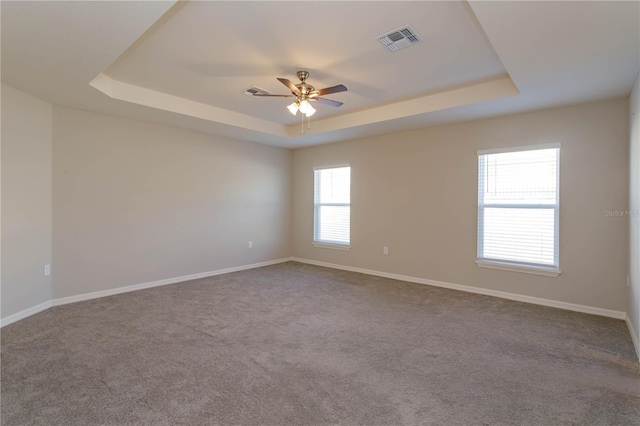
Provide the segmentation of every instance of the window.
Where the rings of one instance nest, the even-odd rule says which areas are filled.
[[[348,248],[350,244],[350,165],[330,168],[314,168],[314,243],[318,245],[327,245]]]
[[[559,190],[559,143],[538,146],[517,148],[508,150],[487,150],[478,152],[478,233],[477,262],[478,266],[553,276],[559,275],[558,248]]]

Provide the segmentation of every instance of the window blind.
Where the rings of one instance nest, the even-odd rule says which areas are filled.
[[[478,152],[478,243],[477,254],[478,260],[495,261],[541,268],[558,268],[559,158],[559,145],[555,144],[543,148],[505,152]]]
[[[350,244],[350,166],[344,166],[330,168],[314,169],[314,242],[347,246]]]

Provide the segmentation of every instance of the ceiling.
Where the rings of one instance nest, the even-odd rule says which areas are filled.
[[[628,96],[640,66],[640,2],[408,1],[351,2],[347,1],[185,1],[1,2],[2,82],[56,104],[283,147],[292,148],[563,105]],[[285,109],[291,98],[253,98],[242,93],[253,85],[278,95],[291,93],[275,77],[283,77],[297,82],[296,71],[309,70],[308,82],[318,88],[343,84],[350,90],[325,97],[345,103],[340,108],[314,103],[317,110],[308,128]],[[421,42],[396,52],[388,51],[376,37],[408,24],[418,33]]]

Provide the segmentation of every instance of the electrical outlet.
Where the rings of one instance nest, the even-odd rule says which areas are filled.
[[[630,276],[631,275],[627,274],[627,278],[626,283],[627,287],[630,287]]]
[[[44,276],[49,276],[51,273],[51,266],[50,264],[46,264],[45,266],[44,264]]]
[[[388,255],[389,254],[389,250],[388,247],[384,246],[386,247],[383,247],[383,253],[384,255]]]
[[[249,241],[248,243],[248,247],[249,249],[253,248],[253,241]]]

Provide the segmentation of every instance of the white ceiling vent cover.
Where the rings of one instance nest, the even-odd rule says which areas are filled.
[[[244,91],[243,94],[250,96],[252,96],[255,94],[270,94],[269,92],[265,90],[254,86],[254,87],[249,88]]]
[[[376,38],[392,52],[408,47],[421,41],[415,30],[411,26],[407,25],[377,37]]]

